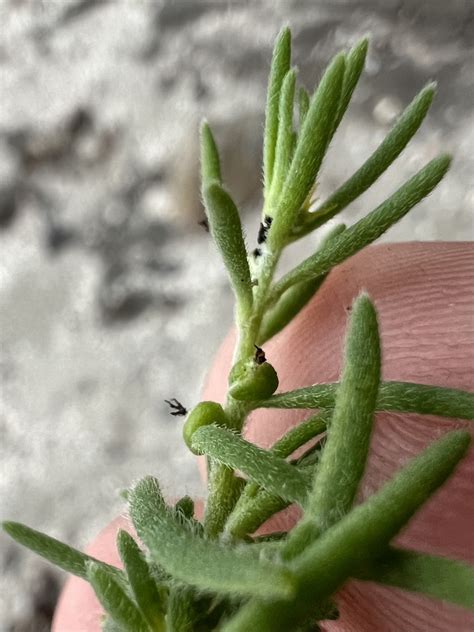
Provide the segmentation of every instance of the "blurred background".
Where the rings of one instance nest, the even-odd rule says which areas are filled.
[[[221,149],[225,179],[242,210],[250,247],[254,247],[259,219],[262,127],[266,82],[273,40],[283,23],[291,24],[300,80],[312,90],[330,56],[368,32],[372,36],[366,71],[324,165],[319,190],[322,198],[355,170],[383,138],[402,109],[428,80],[438,79],[439,93],[428,119],[401,158],[377,184],[342,215],[350,223],[369,210],[437,153],[450,150],[456,156],[451,172],[431,196],[388,234],[386,240],[463,240],[473,238],[473,73],[474,7],[473,0],[264,0],[249,2],[181,0],[0,0],[0,469],[0,517],[19,520],[81,548],[124,506],[118,492],[143,474],[157,474],[167,494],[203,495],[194,460],[180,442],[182,420],[170,416],[164,400],[175,396],[188,408],[197,402],[207,366],[232,320],[232,299],[226,277],[208,234],[197,224],[203,217],[198,184],[198,124],[204,114],[212,125]],[[63,575],[0,535],[0,630],[11,632],[46,632]],[[284,266],[315,248],[319,235],[313,235],[287,257]]]

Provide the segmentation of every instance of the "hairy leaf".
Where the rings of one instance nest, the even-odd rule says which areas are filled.
[[[291,57],[291,33],[289,28],[284,28],[280,33],[275,44],[272,61],[267,94],[266,115],[265,122],[263,167],[264,175],[264,186],[266,194],[269,190],[272,182],[278,131],[279,101],[282,84],[285,76],[290,69]]]
[[[141,613],[153,632],[165,632],[166,627],[163,615],[164,609],[155,581],[151,574],[148,564],[139,547],[131,535],[125,531],[119,530],[117,538],[117,547],[136,602]]]
[[[375,309],[367,295],[363,294],[354,302],[345,344],[345,357],[341,380],[337,392],[326,444],[316,472],[312,490],[309,495],[304,517],[291,533],[286,550],[286,557],[292,557],[299,553],[309,540],[313,540],[343,517],[352,506],[367,460],[380,379],[381,354],[377,320]]]
[[[442,155],[430,162],[391,196],[374,210],[328,243],[325,247],[308,258],[287,274],[276,284],[271,296],[270,301],[278,299],[282,293],[294,284],[313,279],[325,273],[377,239],[434,189],[448,170],[451,160],[450,156]]]
[[[293,128],[293,111],[296,75],[296,71],[293,69],[286,74],[282,85],[279,103],[279,114],[278,131],[275,155],[272,183],[266,208],[270,210],[275,206],[291,162],[294,147]]]
[[[202,122],[201,129],[201,171],[202,191],[213,182],[222,183],[220,161],[217,147],[211,130],[206,120]]]
[[[225,264],[243,317],[250,312],[252,304],[252,288],[246,250],[239,213],[231,197],[219,184],[214,182],[205,188],[203,194],[209,222],[210,230]]]
[[[381,383],[376,407],[376,411],[386,411],[409,412],[470,420],[474,420],[474,393],[451,388],[406,382],[389,381]],[[258,403],[258,407],[275,408],[301,408],[305,409],[318,408],[333,408],[336,394],[339,383],[328,383],[326,384],[318,384],[284,393],[280,393]]]
[[[296,502],[302,505],[308,492],[308,479],[286,461],[246,441],[232,431],[213,425],[208,425],[197,430],[193,436],[193,448],[228,466],[241,471],[272,494],[280,497],[291,502]]]
[[[62,569],[83,579],[87,579],[87,564],[92,561],[114,576],[118,581],[125,582],[125,578],[120,570],[108,564],[99,561],[92,557],[49,536],[20,523],[10,521],[2,522],[3,529],[7,533],[16,541]]]
[[[457,431],[447,434],[409,462],[397,475],[364,503],[354,509],[302,552],[289,566],[298,577],[298,588],[296,596],[291,604],[278,600],[262,601],[258,599],[251,599],[224,628],[223,632],[245,632],[250,629],[257,629],[261,632],[290,632],[311,613],[315,605],[325,600],[338,589],[347,578],[355,575],[370,563],[408,521],[416,511],[450,475],[469,447],[470,436],[467,432]]]
[[[299,134],[290,168],[286,177],[269,237],[270,244],[277,247],[283,244],[295,222],[298,213],[313,185],[325,154],[329,137],[340,98],[345,62],[344,54],[338,54],[324,74],[318,87],[311,100],[309,109]]]
[[[437,84],[431,83],[422,90],[409,105],[381,144],[360,168],[315,211],[307,216],[305,223],[295,229],[295,235],[304,236],[333,217],[368,189],[386,170],[401,153],[419,128],[425,117],[433,100]]]
[[[113,619],[117,623],[129,632],[150,632],[148,625],[140,612],[136,606],[113,576],[94,561],[87,562],[87,578],[94,590],[99,601],[104,609]]]
[[[149,550],[151,556],[175,578],[206,591],[213,591],[220,594],[251,595],[257,593],[264,597],[290,598],[294,589],[292,576],[281,566],[257,561],[250,551],[231,549],[213,540],[206,540],[195,535],[181,523],[177,522],[162,498],[156,479],[148,477],[138,483],[130,495],[130,514],[138,534]]]

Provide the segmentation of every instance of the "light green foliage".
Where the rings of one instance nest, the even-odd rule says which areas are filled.
[[[307,478],[291,465],[281,458],[246,441],[231,431],[215,426],[205,426],[194,433],[192,441],[194,450],[200,453],[210,455],[213,459],[233,468],[239,468],[252,481],[256,482],[273,494],[289,501],[303,504],[309,487]]]
[[[276,600],[264,602],[257,599],[250,600],[224,628],[224,632],[244,632],[250,629],[257,629],[261,632],[285,632],[292,629],[308,615],[317,603],[325,600],[348,578],[355,575],[373,559],[379,556],[381,551],[412,516],[415,512],[448,477],[469,447],[470,437],[467,432],[451,432],[433,444],[401,470],[397,475],[367,501],[354,509],[314,542],[310,543],[289,565],[297,577],[298,584],[297,593],[291,604]]]
[[[3,530],[19,543],[66,571],[83,579],[87,579],[87,564],[92,561],[98,564],[105,570],[116,577],[119,582],[124,580],[122,572],[118,569],[110,565],[106,564],[71,547],[53,538],[20,523],[9,521],[4,521],[2,525]]]
[[[134,597],[139,610],[153,632],[165,632],[164,609],[157,586],[154,579],[151,574],[149,567],[139,547],[131,535],[125,531],[120,530],[117,537],[117,547]]]
[[[93,588],[100,603],[104,609],[113,619],[117,623],[127,632],[150,632],[150,629],[136,605],[124,591],[115,578],[94,561],[87,562],[87,578]]]
[[[139,482],[130,495],[129,511],[135,527],[141,539],[146,545],[153,559],[175,578],[205,591],[211,591],[221,594],[252,595],[257,591],[262,597],[280,596],[288,599],[293,592],[292,575],[282,567],[277,567],[269,563],[259,562],[246,550],[233,550],[217,542],[197,537],[187,526],[177,522],[162,498],[156,479],[149,477]]]
[[[288,546],[292,545],[291,558],[298,551],[307,545],[309,539],[314,539],[339,520],[351,509],[367,459],[380,379],[380,344],[375,309],[366,295],[361,295],[354,303],[346,340],[345,359],[344,367],[337,393],[328,433],[328,439],[319,464],[306,508],[305,516],[291,534]]]
[[[220,183],[222,182],[220,161],[217,147],[211,130],[207,122],[205,120],[201,126],[201,178],[203,190],[214,182]]]
[[[442,155],[429,163],[377,208],[329,242],[324,248],[308,258],[282,278],[276,285],[270,298],[270,302],[276,299],[286,290],[294,284],[313,279],[325,273],[377,239],[393,225],[401,219],[414,206],[430,193],[444,176],[450,166],[451,158],[447,155]]]
[[[308,215],[304,224],[295,229],[295,235],[302,236],[307,234],[333,217],[368,189],[392,163],[400,154],[419,128],[427,113],[435,94],[436,84],[432,83],[425,87],[415,98],[402,114],[392,129],[382,143],[360,168],[333,194],[314,212]]]
[[[276,394],[280,359],[275,341],[275,367],[268,363],[260,346],[288,325],[325,283],[330,271],[383,234],[435,188],[450,166],[450,156],[439,155],[368,214],[350,227],[339,225],[329,231],[316,252],[275,282],[277,266],[285,247],[328,221],[370,187],[403,151],[425,118],[436,90],[433,83],[422,90],[405,110],[381,144],[350,179],[311,212],[312,203],[325,153],[349,104],[365,64],[368,42],[365,38],[332,60],[311,97],[304,87],[297,86],[297,70],[291,67],[291,33],[284,27],[276,41],[268,84],[263,157],[264,202],[257,250],[249,259],[238,209],[223,184],[218,148],[208,123],[201,126],[201,190],[211,234],[227,270],[236,300],[237,339],[225,402],[200,402],[189,414],[183,426],[183,439],[190,450],[207,456],[208,492],[202,522],[194,517],[194,501],[184,496],[173,507],[165,502],[156,479],[148,476],[126,493],[130,515],[144,549],[127,532],[119,532],[117,544],[124,567],[124,572],[18,523],[4,522],[3,529],[14,539],[65,570],[89,581],[107,614],[103,632],[306,632],[320,629],[318,621],[338,617],[333,595],[350,578],[393,586],[474,610],[474,567],[461,562],[392,547],[392,539],[451,474],[468,449],[470,438],[466,432],[450,432],[421,452],[379,490],[358,506],[353,506],[368,457],[374,412],[391,411],[474,420],[474,393],[434,385],[380,380],[381,364],[376,308],[365,293],[355,301],[346,336],[343,370],[339,382],[315,385]],[[257,408],[280,409],[319,409],[264,450],[244,438],[247,417]],[[263,538],[254,533],[269,518],[293,502],[302,508],[302,518],[290,533],[275,533]],[[294,115],[295,93],[298,101],[298,116]],[[397,416],[402,430],[405,418]]]
[[[269,191],[271,186],[275,161],[279,122],[279,112],[280,92],[284,78],[290,68],[291,58],[291,34],[289,28],[283,28],[275,44],[268,86],[265,123],[263,166],[264,176],[264,182],[265,194]]]
[[[275,160],[271,185],[269,195],[266,202],[266,207],[270,213],[277,202],[287,173],[291,162],[294,147],[293,126],[293,111],[296,77],[296,73],[293,68],[285,76],[282,86],[279,101],[278,130],[275,155]]]
[[[239,213],[231,197],[218,183],[214,182],[204,188],[203,195],[211,234],[219,249],[227,269],[236,297],[239,310],[242,318],[248,317],[252,306],[252,288],[246,250]]]
[[[387,381],[381,382],[376,407],[377,411],[386,411],[409,412],[470,420],[474,420],[474,393],[451,388],[406,382]],[[258,407],[281,408],[301,408],[305,409],[333,407],[339,383],[327,383],[306,387],[289,392],[275,395],[270,399],[258,402]]]
[[[335,58],[322,78],[317,90],[310,101],[310,105],[299,134],[291,165],[282,188],[282,192],[275,209],[267,209],[270,215],[274,215],[274,221],[270,232],[269,239],[273,248],[281,247],[287,241],[289,232],[292,228],[296,220],[298,212],[311,190],[326,151],[340,97],[345,65],[345,56],[341,54]]]

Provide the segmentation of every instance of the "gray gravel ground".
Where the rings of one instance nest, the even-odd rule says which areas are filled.
[[[302,81],[312,87],[332,54],[367,32],[373,35],[367,70],[325,164],[319,190],[322,197],[350,174],[380,141],[401,109],[430,78],[439,80],[439,94],[429,119],[404,155],[380,182],[343,215],[351,223],[439,151],[454,151],[456,158],[450,174],[434,194],[385,237],[389,240],[472,239],[474,201],[472,120],[474,4],[471,0],[312,0],[241,2],[198,1],[0,0],[0,342],[1,518],[17,519],[81,547],[123,507],[117,492],[145,473],[157,474],[169,494],[203,494],[194,461],[180,443],[180,423],[168,415],[163,399],[175,396],[189,406],[197,401],[204,373],[232,318],[232,301],[224,273],[208,236],[196,225],[202,214],[198,193],[197,126],[204,113],[216,129],[229,185],[243,209],[250,243],[258,222],[262,110],[272,42],[283,22],[293,26],[295,55]],[[0,630],[19,632],[47,630],[61,574],[1,536]],[[313,235],[303,247],[309,253],[318,238]],[[288,254],[286,265],[302,252]]]

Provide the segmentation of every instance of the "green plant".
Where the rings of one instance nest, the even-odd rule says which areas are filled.
[[[312,198],[322,161],[363,69],[368,43],[365,39],[333,59],[312,96],[300,87],[298,127],[293,129],[296,71],[290,67],[290,31],[284,28],[276,43],[269,82],[264,145],[264,200],[257,252],[248,255],[237,207],[223,186],[218,151],[208,124],[204,122],[201,132],[202,191],[211,234],[225,262],[235,295],[238,336],[226,405],[202,401],[189,415],[183,430],[186,443],[194,453],[206,455],[210,469],[204,521],[195,520],[193,500],[185,497],[172,507],[162,497],[157,479],[146,477],[128,492],[129,513],[145,550],[125,531],[118,534],[118,548],[125,569],[119,570],[20,524],[6,521],[3,527],[13,538],[67,571],[90,582],[107,614],[103,629],[147,632],[223,630],[227,632],[308,630],[315,622],[339,616],[332,596],[349,577],[367,579],[422,593],[474,610],[474,568],[460,562],[391,547],[391,540],[430,496],[445,482],[469,448],[470,435],[463,431],[450,432],[424,450],[363,504],[352,506],[365,467],[375,411],[393,410],[474,420],[474,394],[447,388],[409,383],[380,381],[381,359],[377,315],[369,296],[363,294],[355,300],[346,337],[343,371],[339,383],[313,385],[293,392],[274,394],[278,386],[277,372],[267,361],[261,345],[287,325],[317,291],[331,269],[376,239],[435,188],[450,166],[450,156],[436,157],[374,210],[351,227],[336,226],[313,254],[275,283],[274,276],[283,248],[327,222],[368,188],[390,166],[416,132],[427,112],[436,88],[429,84],[410,104],[377,150],[347,182],[311,212]],[[284,435],[267,451],[244,440],[242,431],[249,412],[260,407],[319,409],[318,413]],[[254,532],[267,518],[293,502],[303,509],[303,518],[288,534],[278,533],[259,538]],[[300,458],[291,458],[294,452],[313,440]]]

